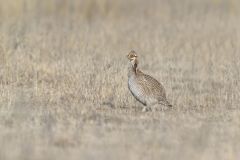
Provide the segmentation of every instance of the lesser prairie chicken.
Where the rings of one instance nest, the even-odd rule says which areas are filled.
[[[144,73],[138,69],[138,61],[136,52],[132,50],[127,56],[130,62],[129,64],[128,71],[128,87],[134,97],[145,106],[148,106],[143,108],[143,112],[144,111],[150,107],[150,110],[152,106],[159,105],[171,107],[172,105],[167,101],[166,94],[165,90],[161,83],[160,84],[157,80],[150,76]]]

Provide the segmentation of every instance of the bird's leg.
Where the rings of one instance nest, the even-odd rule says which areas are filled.
[[[152,102],[148,104],[142,108],[142,112],[155,111],[153,112],[158,111],[159,111],[159,107],[157,101],[156,102]]]
[[[157,103],[151,105],[151,109],[153,112],[164,111],[168,109],[168,107],[164,105]]]
[[[152,110],[151,107],[145,106],[142,108],[142,112],[147,112]]]
[[[150,110],[154,112],[159,111],[159,107],[157,101],[153,100],[155,101],[152,101],[146,105],[149,106]]]

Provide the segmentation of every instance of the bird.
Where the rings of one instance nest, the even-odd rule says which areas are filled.
[[[168,107],[172,107],[172,106],[168,101],[166,97],[166,94],[165,89],[162,84],[152,77],[151,76],[144,73],[140,70],[139,71],[138,64],[139,64],[138,59],[137,53],[133,50],[131,50],[127,56],[128,60],[129,60],[128,73],[128,88],[133,96],[135,97],[135,99],[144,105],[142,111],[147,111],[152,109],[152,106],[160,105],[164,107],[166,106]]]

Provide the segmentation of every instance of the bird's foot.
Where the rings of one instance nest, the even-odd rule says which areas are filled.
[[[142,112],[148,112],[152,110],[151,107],[147,107],[145,105],[142,109]]]

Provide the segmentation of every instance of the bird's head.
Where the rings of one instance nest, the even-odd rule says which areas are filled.
[[[127,56],[127,58],[131,61],[135,61],[137,59],[137,55],[135,51],[133,50],[131,50]]]
[[[133,50],[131,50],[127,56],[127,57],[129,60],[131,64],[134,68],[136,68],[138,64],[137,57],[138,57],[135,51]]]

